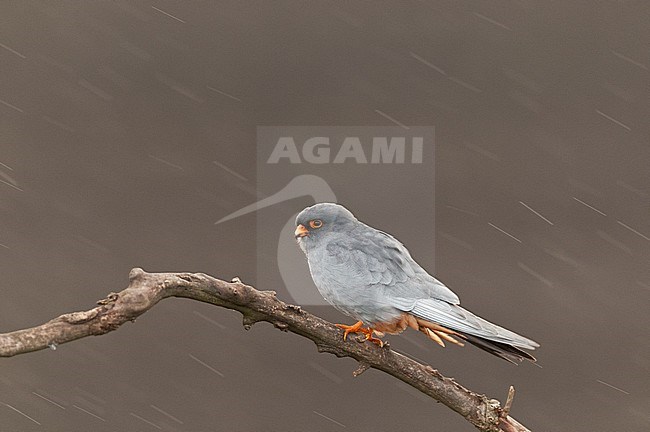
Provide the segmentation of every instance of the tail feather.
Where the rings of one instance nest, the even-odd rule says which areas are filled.
[[[468,334],[462,334],[467,341],[468,342],[485,351],[516,365],[527,359],[532,362],[536,362],[535,357],[528,353],[516,347],[500,342],[493,341]]]
[[[452,336],[457,335],[479,348],[516,365],[524,360],[536,361],[535,357],[523,350],[533,350],[540,346],[537,342],[494,324],[480,317],[457,305],[434,299],[423,299],[408,304],[404,302],[397,303],[414,316],[422,331],[422,327],[429,328],[439,336],[438,331]],[[431,339],[439,343],[436,338],[425,332]]]
[[[445,348],[445,345],[442,339],[460,346],[464,346],[464,344],[455,338],[466,341],[487,352],[503,359],[517,365],[525,360],[536,362],[536,359],[529,353],[510,344],[489,339],[443,327],[439,325],[419,318],[415,318],[419,330],[423,332],[430,339]]]
[[[463,334],[471,335],[477,338],[498,344],[530,350],[536,349],[540,345],[532,340],[490,322],[457,305],[450,304],[446,302],[434,299],[425,299],[412,302],[408,311],[416,317],[439,325]]]

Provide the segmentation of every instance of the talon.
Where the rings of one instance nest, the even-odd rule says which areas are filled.
[[[370,332],[366,334],[365,339],[367,341],[369,341],[379,346],[379,347],[383,347],[384,345],[384,341],[378,338],[373,337],[372,334],[372,329]]]
[[[376,332],[371,328],[369,327],[364,329],[364,328],[360,329],[360,333],[361,331],[365,336],[365,341],[369,341],[383,348],[384,344],[385,343],[381,339],[373,337],[373,332]],[[378,336],[380,336],[379,333]]]
[[[335,326],[344,330],[343,339],[347,341],[347,336],[351,333],[360,333],[363,335],[360,341],[362,342],[369,341],[383,347],[384,343],[381,339],[373,337],[374,330],[369,327],[364,329],[362,321],[359,321],[351,326],[343,324],[335,324]],[[383,334],[384,333],[378,332],[378,336]]]
[[[346,340],[348,335],[348,334],[353,333],[363,332],[362,329],[363,321],[359,321],[351,326],[350,326],[343,324],[335,324],[335,326],[344,330],[344,332],[343,339]]]

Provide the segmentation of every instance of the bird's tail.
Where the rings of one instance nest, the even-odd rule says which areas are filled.
[[[510,362],[514,364],[520,363],[524,360],[528,360],[532,362],[536,362],[535,357],[528,353],[514,346],[504,343],[493,341],[464,333],[464,338],[470,343],[481,349]]]
[[[512,363],[517,364],[524,360],[537,361],[533,356],[524,350],[533,350],[540,345],[531,340],[490,322],[473,314],[460,306],[437,300],[427,299],[417,301],[413,306],[410,312],[414,317],[417,324],[417,329],[423,332],[432,340],[444,346],[443,340],[461,345],[465,341],[470,343],[481,349]]]
[[[532,355],[525,351],[507,343],[499,342],[462,332],[446,328],[434,323],[418,318],[416,318],[417,326],[417,330],[421,331],[430,339],[444,347],[446,341],[460,346],[464,346],[464,341],[468,342],[477,347],[489,353],[501,358],[514,364],[518,364],[525,360],[533,362],[537,361]]]

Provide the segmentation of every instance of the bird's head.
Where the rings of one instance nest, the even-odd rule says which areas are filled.
[[[295,236],[299,244],[303,251],[317,244],[325,237],[333,233],[344,232],[352,228],[357,220],[351,212],[341,205],[333,203],[319,203],[302,210],[296,218],[296,225]]]

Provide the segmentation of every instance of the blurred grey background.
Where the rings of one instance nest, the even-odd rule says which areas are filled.
[[[361,218],[401,238],[416,258],[435,252],[437,275],[458,293],[467,309],[540,341],[539,365],[512,366],[471,347],[439,349],[414,332],[390,338],[391,346],[428,363],[472,389],[503,400],[511,383],[518,389],[512,413],[534,431],[647,431],[650,426],[650,173],[649,124],[650,8],[646,2],[423,1],[417,2],[189,2],[185,1],[4,1],[0,3],[0,302],[0,332],[36,325],[65,312],[93,307],[95,301],[126,286],[129,268],[138,266],[150,271],[202,271],[224,279],[236,276],[263,289],[276,289],[273,277],[255,274],[255,213],[219,226],[213,222],[255,200],[256,126],[272,125],[436,125],[436,245],[423,243],[399,222],[406,204],[397,196],[368,197],[378,210]],[[238,313],[173,298],[114,333],[0,361],[0,431],[390,431],[473,431],[458,415],[375,370],[353,379],[354,361],[317,353],[312,343],[262,324],[244,332]],[[310,310],[332,321],[348,322],[336,311],[323,307]],[[282,205],[288,215],[311,203],[301,199]],[[350,172],[350,188],[359,182]]]

